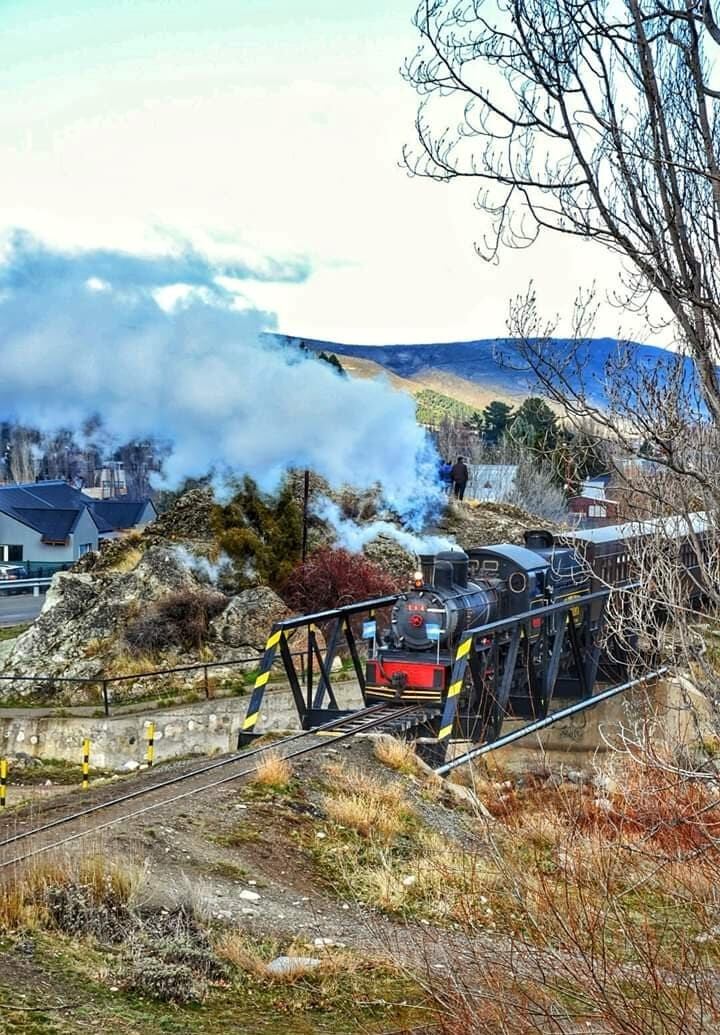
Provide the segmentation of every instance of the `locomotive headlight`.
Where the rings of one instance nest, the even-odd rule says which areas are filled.
[[[423,573],[420,571],[416,571],[413,575],[413,584],[415,588],[420,589],[424,584]]]

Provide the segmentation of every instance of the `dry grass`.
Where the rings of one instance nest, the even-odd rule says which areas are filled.
[[[215,953],[221,959],[226,961],[239,970],[258,980],[265,980],[267,976],[267,965],[259,952],[256,944],[252,942],[246,933],[240,930],[234,930],[223,933],[215,945]]]
[[[143,555],[143,551],[133,544],[129,538],[125,541],[130,544],[124,551],[120,557],[107,569],[109,572],[123,574],[133,571],[141,560]]]
[[[413,744],[388,735],[381,735],[375,739],[374,748],[374,754],[377,760],[388,767],[403,774],[410,775],[415,773],[417,769],[417,758]]]
[[[365,838],[388,843],[407,830],[413,814],[406,800],[403,788],[397,784],[385,783],[361,770],[350,769],[337,765],[327,767],[326,771],[333,781],[332,791],[323,797],[323,808],[329,819],[343,827],[354,831]]]
[[[214,945],[215,955],[242,973],[263,984],[282,985],[302,984],[308,981],[330,988],[339,981],[346,984],[374,970],[385,976],[401,973],[388,958],[363,953],[361,957],[350,950],[337,947],[318,948],[301,940],[295,940],[288,945],[273,939],[258,941],[243,930],[225,931]],[[285,973],[275,973],[268,970],[268,964],[279,956],[287,956],[294,959],[312,958],[319,959],[318,965],[305,965],[298,963]]]
[[[99,657],[103,657],[109,654],[113,645],[113,637],[95,637],[86,642],[83,652],[84,656],[88,658]]]
[[[287,789],[293,774],[293,770],[289,761],[281,756],[277,751],[267,751],[257,763],[252,782],[256,785],[277,791]]]
[[[140,651],[122,651],[113,655],[109,660],[108,671],[115,676],[138,676],[161,669],[171,668],[181,662],[177,654],[164,652],[161,661],[151,653]],[[152,689],[159,693],[168,690],[167,676],[164,684],[159,676],[156,681],[147,681],[148,692]]]
[[[9,877],[0,887],[0,932],[49,926],[48,897],[51,890],[78,888],[86,889],[88,900],[101,909],[106,902],[129,904],[142,882],[142,873],[128,860],[113,860],[99,853],[78,859],[59,855],[44,858]]]

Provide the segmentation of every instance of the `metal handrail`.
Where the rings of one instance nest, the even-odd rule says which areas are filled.
[[[250,644],[241,644],[237,647],[244,647],[255,651],[255,658],[232,659],[227,661],[201,662],[128,675],[112,675],[100,674],[94,677],[72,677],[49,675],[0,675],[0,681],[9,682],[31,682],[43,684],[66,683],[78,685],[91,685],[101,687],[105,715],[110,716],[110,701],[108,693],[109,684],[134,681],[159,677],[181,672],[203,670],[205,678],[205,691],[206,699],[210,697],[207,675],[209,668],[226,668],[261,659],[263,652]],[[305,659],[305,651],[292,651],[290,656]]]

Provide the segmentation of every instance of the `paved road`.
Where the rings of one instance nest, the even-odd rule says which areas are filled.
[[[0,627],[7,627],[32,622],[40,612],[44,601],[44,595],[34,596],[29,593],[13,595],[0,594]]]

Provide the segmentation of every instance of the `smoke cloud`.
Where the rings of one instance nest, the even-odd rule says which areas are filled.
[[[302,281],[310,272],[303,264],[265,263],[260,270],[239,264],[215,265],[190,248],[174,256],[141,256],[107,250],[77,253],[50,249],[22,232],[13,234],[0,261],[0,340],[2,344],[0,414],[47,431],[80,427],[89,416],[99,413],[107,430],[121,441],[152,436],[171,441],[173,450],[166,467],[169,485],[209,472],[249,474],[267,491],[275,488],[288,467],[310,467],[336,487],[347,483],[366,489],[380,482],[385,500],[412,528],[419,528],[440,500],[436,484],[437,455],[415,420],[413,400],[382,382],[342,378],[328,365],[258,336],[275,328],[275,317],[250,305],[239,290],[242,280]]]
[[[344,517],[338,505],[328,499],[324,499],[315,506],[314,511],[320,518],[328,522],[335,532],[341,545],[352,552],[360,552],[366,544],[382,534],[393,539],[409,553],[416,555],[434,553],[458,547],[453,540],[436,536],[420,536],[404,530],[387,521],[378,520],[366,525],[360,525],[349,519]]]

